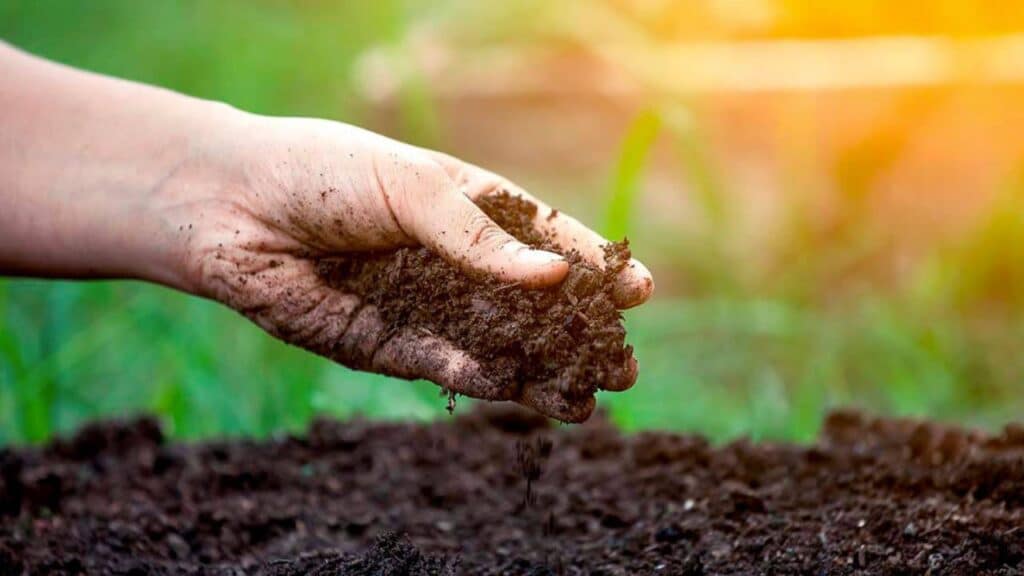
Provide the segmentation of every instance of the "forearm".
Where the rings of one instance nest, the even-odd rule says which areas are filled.
[[[0,273],[56,277],[137,277],[181,287],[184,282],[180,263],[181,227],[187,225],[172,206],[184,206],[216,191],[214,167],[206,165],[204,149],[221,124],[234,113],[227,107],[142,85],[79,71],[27,55],[0,42]]]

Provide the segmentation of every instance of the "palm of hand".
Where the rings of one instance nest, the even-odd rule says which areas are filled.
[[[478,398],[517,401],[561,420],[584,420],[594,405],[573,406],[543,382],[523,387],[516,397],[490,382],[475,359],[442,338],[408,329],[387,334],[377,308],[330,286],[317,274],[317,259],[333,254],[424,244],[458,265],[532,287],[560,282],[568,267],[561,257],[526,247],[500,230],[469,199],[504,189],[527,195],[499,177],[446,156],[412,147],[342,124],[315,120],[262,119],[258,137],[233,150],[240,168],[232,191],[194,210],[200,225],[189,243],[194,276],[201,292],[239,311],[274,336],[355,369],[408,378],[426,378],[451,391]],[[537,225],[546,227],[561,245],[570,246],[600,265],[604,240],[571,218],[558,214],[531,198],[539,207]],[[647,270],[635,261],[621,273],[616,295],[622,307],[641,303],[654,287]]]

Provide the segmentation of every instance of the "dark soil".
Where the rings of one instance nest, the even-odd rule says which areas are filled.
[[[537,206],[509,194],[503,193],[478,199],[477,204],[502,228],[526,244],[563,254],[571,265],[566,280],[554,288],[538,290],[502,283],[494,278],[469,276],[425,247],[407,248],[381,253],[360,253],[321,261],[319,270],[332,286],[360,296],[379,310],[388,332],[412,327],[445,337],[481,364],[488,379],[503,391],[501,399],[517,399],[522,386],[534,383],[550,383],[570,405],[593,406],[589,401],[598,389],[621,390],[630,387],[634,377],[631,346],[625,345],[625,331],[612,297],[614,278],[631,259],[627,242],[608,244],[604,271],[583,261],[577,253],[560,249],[534,228]],[[589,409],[552,410],[548,414],[573,421],[590,415]]]
[[[819,444],[807,447],[739,441],[715,448],[699,437],[652,433],[624,437],[600,418],[574,429],[554,429],[541,417],[498,405],[435,425],[316,422],[305,435],[261,442],[239,441],[187,445],[166,443],[152,420],[92,425],[72,437],[38,449],[7,450],[0,457],[0,574],[483,574],[1024,574],[1024,427],[1013,426],[993,436],[925,423],[867,419],[855,413],[836,413],[827,420]]]

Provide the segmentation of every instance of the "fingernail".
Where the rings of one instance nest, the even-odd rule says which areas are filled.
[[[521,243],[511,243],[502,250],[508,253],[509,271],[504,275],[507,279],[519,282],[524,288],[539,288],[552,285],[561,281],[568,272],[569,264],[561,255],[543,250],[532,249]]]
[[[545,266],[553,263],[565,261],[564,257],[558,254],[541,250],[530,249],[518,252],[517,258],[522,263],[534,266]]]
[[[649,299],[654,289],[654,282],[650,272],[644,265],[635,259],[631,259],[626,267],[618,273],[613,294],[614,301],[622,308],[630,308],[643,303]]]

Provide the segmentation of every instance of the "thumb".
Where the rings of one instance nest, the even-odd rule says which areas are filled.
[[[551,252],[531,248],[504,231],[468,198],[438,164],[436,170],[419,170],[415,172],[415,178],[404,187],[406,215],[396,215],[404,229],[420,242],[467,270],[487,274],[506,282],[517,283],[529,288],[548,286],[560,282],[568,272],[568,264],[562,256]]]

